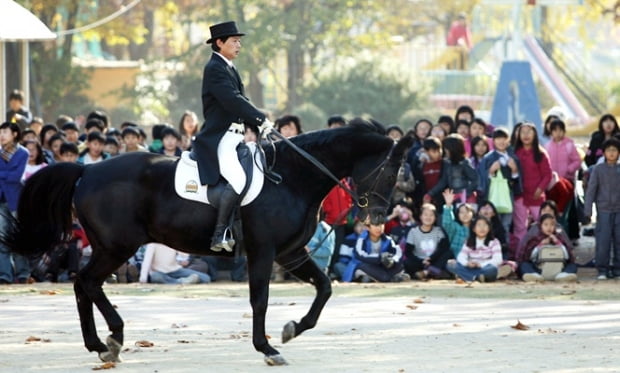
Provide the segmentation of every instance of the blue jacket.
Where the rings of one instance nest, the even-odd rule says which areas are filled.
[[[402,250],[388,235],[383,234],[381,238],[381,248],[379,254],[373,254],[372,251],[368,231],[363,231],[358,237],[350,260],[345,271],[342,276],[342,280],[345,282],[351,282],[353,279],[355,271],[360,263],[364,262],[374,264],[381,264],[381,254],[385,252],[393,253],[394,259],[397,262],[402,260]]]
[[[316,231],[306,246],[310,249],[310,255],[317,265],[324,272],[328,266],[334,250],[335,240],[335,233],[328,224],[323,221],[319,221]]]
[[[22,187],[21,180],[23,174],[29,157],[29,153],[26,148],[18,144],[14,153],[8,163],[0,157],[0,200],[6,201],[9,208],[12,212],[17,210],[18,202]]]

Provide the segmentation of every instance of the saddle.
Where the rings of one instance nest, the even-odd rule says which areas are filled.
[[[220,179],[219,184],[209,186],[205,185],[201,185],[196,161],[192,157],[190,152],[186,151],[182,154],[177,164],[174,183],[177,195],[181,198],[211,205],[218,209],[219,196],[226,184],[225,179]],[[237,153],[241,164],[246,174],[246,184],[242,193],[241,207],[252,202],[261,192],[264,182],[263,165],[259,162],[253,160],[259,158],[256,143],[240,143],[237,147]]]

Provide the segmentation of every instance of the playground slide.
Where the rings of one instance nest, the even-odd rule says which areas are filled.
[[[567,127],[567,132],[569,136],[589,136],[594,132],[598,130],[598,124],[600,117],[596,117],[590,119],[586,124],[582,126],[572,127]],[[616,118],[620,118],[620,103],[605,113],[613,114]]]
[[[568,118],[574,118],[577,123],[582,124],[588,123],[590,119],[588,114],[584,108],[563,80],[542,48],[536,39],[532,36],[528,36],[523,39],[524,50],[528,60],[531,64],[534,70],[552,96],[563,109],[567,111]]]
[[[446,47],[440,55],[424,66],[423,70],[441,70],[446,69],[446,66],[457,66],[458,62],[461,57],[460,47]],[[474,67],[490,50],[498,39],[499,38],[485,38],[478,41],[477,40],[469,52],[467,60],[467,68],[470,69]]]

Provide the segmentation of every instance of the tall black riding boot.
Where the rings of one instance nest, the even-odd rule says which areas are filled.
[[[232,214],[234,210],[237,206],[239,201],[239,196],[229,183],[224,189],[220,198],[220,202],[215,230],[211,242],[211,250],[217,252],[221,251],[223,249],[229,252],[233,252],[233,247],[235,243],[229,228]]]

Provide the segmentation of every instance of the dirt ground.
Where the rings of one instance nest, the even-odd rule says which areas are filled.
[[[293,282],[272,285],[266,327],[272,343],[291,364],[286,367],[267,367],[251,343],[251,314],[246,285],[221,282],[205,285],[106,285],[105,290],[125,321],[125,349],[121,356],[124,361],[109,371],[130,372],[268,372],[279,371],[306,372],[620,372],[620,362],[616,355],[620,348],[620,283],[614,280],[597,282],[582,273],[578,284],[527,284],[515,281],[467,285],[452,281],[412,282],[397,284],[334,284],[334,294],[328,303],[316,327],[285,345],[280,342],[281,327],[289,320],[299,320],[311,305],[313,288]],[[0,287],[0,372],[86,372],[102,366],[95,353],[88,353],[83,346],[72,288],[69,284],[4,285]],[[96,312],[99,334],[104,340],[108,333],[102,318]],[[512,328],[519,321],[530,328],[526,331]],[[137,341],[153,342],[153,347],[138,347]],[[31,336],[42,340],[28,341]]]

